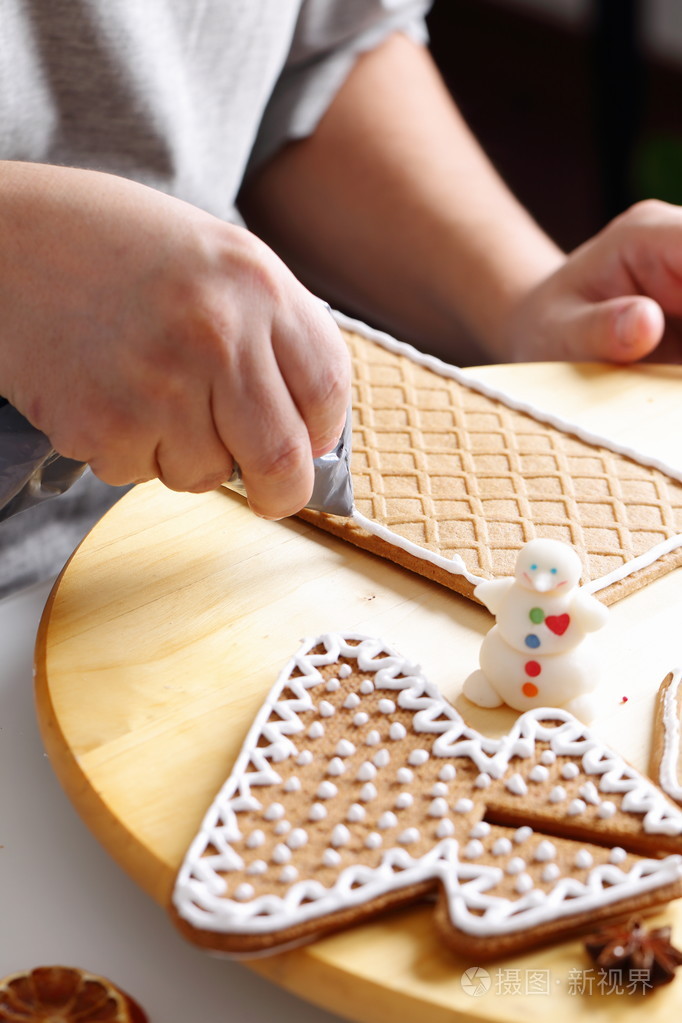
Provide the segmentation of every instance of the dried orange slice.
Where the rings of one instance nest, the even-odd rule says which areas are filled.
[[[11,975],[0,981],[0,1023],[148,1023],[147,1016],[135,1001],[106,979],[79,969],[59,966],[49,966]]]

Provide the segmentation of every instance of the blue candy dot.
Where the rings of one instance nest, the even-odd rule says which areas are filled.
[[[530,634],[525,637],[525,645],[531,649],[537,649],[540,645],[540,641],[539,637],[535,634]]]

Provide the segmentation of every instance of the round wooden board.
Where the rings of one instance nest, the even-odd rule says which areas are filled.
[[[417,662],[476,728],[498,736],[511,726],[513,711],[477,711],[458,694],[465,676],[476,667],[479,645],[492,620],[485,610],[458,596],[294,520],[272,523],[254,517],[240,498],[223,491],[199,496],[172,493],[153,482],[133,489],[97,526],[81,545],[55,586],[43,615],[36,649],[37,709],[44,741],[55,770],[76,808],[113,857],[162,906],[168,905],[175,873],[212,797],[228,775],[250,723],[281,668],[304,637],[335,630],[353,630],[382,637]],[[642,1006],[640,997],[601,993],[596,983],[581,994],[579,973],[590,966],[578,940],[487,966],[490,988],[478,997],[463,981],[464,971],[479,964],[449,955],[436,941],[429,906],[418,906],[298,949],[249,963],[254,969],[305,998],[353,1020],[436,1023],[479,1020],[513,1023],[550,1011],[558,1023],[588,1011],[593,1022],[628,1020],[645,1010],[650,1023],[668,1021],[682,1010],[682,979],[659,991]],[[680,369],[637,366],[629,369],[542,364],[486,368],[476,373],[487,381],[673,463],[679,460],[682,413]],[[611,608],[609,625],[596,638],[608,667],[593,730],[642,769],[647,769],[655,694],[668,669],[682,662],[679,635],[680,572],[674,572]],[[653,919],[673,923],[677,943],[682,945],[682,908],[676,903]]]

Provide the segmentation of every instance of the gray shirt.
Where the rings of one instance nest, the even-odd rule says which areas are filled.
[[[0,0],[0,158],[98,169],[128,177],[182,198],[223,219],[237,219],[236,198],[244,176],[289,140],[311,134],[360,53],[372,49],[396,29],[422,42],[426,36],[423,19],[429,0]],[[56,572],[85,531],[121,493],[87,476],[66,494],[0,522],[0,595]]]

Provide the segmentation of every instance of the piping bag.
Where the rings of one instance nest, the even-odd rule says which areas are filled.
[[[77,481],[86,469],[86,464],[59,455],[44,434],[34,427],[5,399],[0,397],[0,522],[14,514],[61,494]],[[342,435],[334,450],[314,460],[314,491],[307,508],[346,516],[350,515],[353,507],[353,497],[350,467],[351,428],[349,410]],[[246,493],[237,467],[225,485],[242,494]]]

